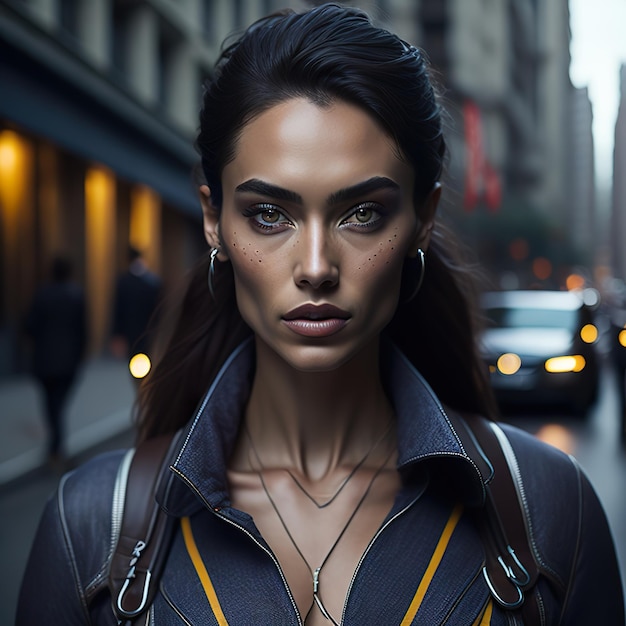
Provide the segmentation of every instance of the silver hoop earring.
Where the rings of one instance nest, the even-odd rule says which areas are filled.
[[[215,261],[217,256],[219,252],[219,248],[213,248],[210,253],[210,260],[208,274],[208,286],[211,296],[215,301],[215,294],[213,285],[215,270]]]
[[[419,260],[420,268],[419,278],[415,287],[408,298],[407,298],[406,302],[410,302],[415,298],[421,287],[424,279],[425,269],[425,255],[422,249],[420,247],[417,251],[417,256]]]

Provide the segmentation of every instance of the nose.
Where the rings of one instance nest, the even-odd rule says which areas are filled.
[[[333,287],[338,284],[339,276],[339,269],[336,261],[332,243],[329,236],[324,230],[321,224],[304,228],[296,244],[296,261],[294,271],[294,280],[299,287],[311,287],[315,289]]]

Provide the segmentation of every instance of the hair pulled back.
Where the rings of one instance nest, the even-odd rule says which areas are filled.
[[[196,146],[201,156],[202,173],[211,191],[211,200],[219,210],[222,203],[221,175],[225,166],[236,156],[237,142],[246,124],[272,107],[294,97],[303,97],[322,107],[340,99],[364,109],[395,140],[401,158],[411,165],[415,173],[414,203],[417,211],[441,177],[446,153],[441,109],[423,53],[386,30],[374,26],[365,12],[328,3],[301,14],[289,10],[268,16],[253,24],[238,40],[225,47],[216,65],[214,79],[206,86]],[[386,331],[424,375],[443,402],[462,410],[491,414],[492,400],[475,344],[475,318],[468,269],[457,257],[449,235],[436,225],[427,255],[425,278],[419,295],[409,303],[401,303]],[[191,418],[192,412],[231,351],[251,332],[242,320],[236,305],[231,264],[219,263],[216,273],[215,302],[211,298],[206,284],[208,253],[194,267],[174,329],[153,372],[141,387],[136,407],[142,439],[178,429]]]
[[[360,10],[327,4],[300,14],[289,11],[267,17],[253,24],[243,37],[225,49],[217,63],[215,79],[208,85],[200,118],[200,130],[196,143],[201,155],[203,172],[218,208],[222,201],[221,171],[235,155],[236,144],[243,127],[253,119],[277,104],[296,97],[304,97],[321,106],[328,105],[337,98],[360,107],[373,116],[396,142],[406,160],[419,171],[416,181],[415,198],[423,200],[441,176],[446,148],[443,133],[440,107],[431,82],[423,53],[386,30],[373,26],[368,16]]]

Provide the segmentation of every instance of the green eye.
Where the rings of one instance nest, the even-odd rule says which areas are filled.
[[[365,207],[361,207],[353,214],[358,222],[363,223],[369,222],[373,218],[373,213],[372,209]]]

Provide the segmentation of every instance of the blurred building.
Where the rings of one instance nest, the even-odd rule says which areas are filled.
[[[3,0],[0,9],[0,373],[20,365],[19,322],[36,285],[43,280],[49,259],[59,251],[69,255],[78,267],[89,298],[92,351],[101,351],[109,329],[109,308],[115,275],[124,267],[128,243],[144,250],[151,268],[162,276],[166,285],[174,282],[205,247],[198,224],[200,218],[191,171],[196,159],[193,143],[203,79],[209,75],[223,37],[286,3],[296,9],[318,2],[296,0]],[[568,237],[581,236],[591,205],[585,204],[586,192],[576,193],[577,204],[568,192],[589,179],[582,171],[593,156],[579,152],[590,131],[590,120],[569,79],[569,18],[567,0],[363,0],[348,3],[370,11],[375,19],[426,50],[438,72],[449,115],[450,168],[447,182],[449,211],[461,217],[496,214],[508,206],[522,213],[533,207],[565,227]]]
[[[26,354],[20,331],[21,321],[36,286],[45,279],[49,260],[59,252],[72,258],[88,294],[92,352],[102,350],[109,330],[110,306],[115,275],[125,267],[128,243],[143,250],[151,268],[162,276],[166,285],[175,281],[205,247],[198,224],[201,217],[192,178],[196,155],[193,147],[203,80],[209,73],[223,37],[284,3],[268,0],[2,0],[0,10],[0,374],[23,367]]]
[[[573,87],[569,76],[570,34],[568,0],[420,0],[417,11],[419,22],[419,40],[442,75],[451,119],[451,159],[448,185],[454,190],[450,211],[461,218],[483,217],[502,212],[516,223],[523,222],[524,215],[537,216],[559,237],[550,251],[557,256],[559,246],[589,251],[595,243],[592,227],[594,210],[593,145],[591,141],[591,114],[587,96]]]
[[[595,248],[600,236],[600,229],[597,221],[595,191],[594,145],[592,131],[593,113],[587,87],[572,89],[571,106],[571,131],[568,155],[570,171],[567,200],[569,209],[565,218],[570,230],[572,242],[577,249],[587,252],[588,260],[593,263]]]
[[[612,198],[611,225],[611,232],[610,236],[612,255],[612,270],[615,277],[626,282],[626,139],[626,64],[622,64],[620,72],[620,101],[615,128],[615,135],[613,169]]]

